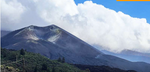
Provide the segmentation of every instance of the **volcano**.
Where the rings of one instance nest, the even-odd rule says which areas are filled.
[[[142,62],[132,62],[113,56],[104,54],[87,43],[76,37],[70,33],[55,25],[52,25],[44,27],[40,27],[31,25],[31,26],[26,27],[18,30],[13,31],[6,35],[1,38],[2,42],[1,41],[2,48],[13,49],[17,50],[24,49],[30,52],[39,53],[42,55],[46,56],[46,57],[51,59],[54,60],[58,59],[60,57],[64,57],[67,63],[75,64],[92,65],[96,65],[100,66],[103,65],[126,70],[134,70],[140,72],[150,72],[150,64],[149,64]]]

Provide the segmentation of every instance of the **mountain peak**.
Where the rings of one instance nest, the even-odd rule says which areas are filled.
[[[53,24],[50,25],[46,27],[59,27],[57,25]]]
[[[29,25],[31,26],[27,26],[30,27],[34,27],[34,25]]]
[[[35,26],[33,25],[31,25],[26,28],[25,29],[29,30],[29,31],[34,29]]]
[[[50,24],[52,25],[45,26],[41,28],[46,28],[57,27],[58,29],[58,26],[54,24]],[[41,26],[30,25],[25,28],[30,28],[39,27]]]

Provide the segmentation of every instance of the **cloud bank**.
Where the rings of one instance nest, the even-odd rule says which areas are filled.
[[[8,23],[14,22],[18,22],[20,18],[20,17],[23,13],[25,11],[25,7],[20,3],[16,0],[3,0],[1,1],[2,7],[2,11],[1,9],[2,13],[1,11],[2,15],[2,19],[3,23],[5,23],[10,22]]]
[[[37,24],[32,24],[34,25],[38,25],[43,26],[51,24],[55,24],[59,26],[73,34],[78,37],[92,45],[97,45],[102,47],[106,50],[108,50],[112,52],[119,52],[126,49],[141,52],[145,52],[150,53],[150,24],[148,24],[145,18],[135,18],[120,11],[118,12],[115,11],[98,4],[94,3],[91,1],[86,1],[83,3],[76,5],[74,1],[75,0],[62,0],[64,1],[56,0],[37,0],[29,1],[31,0],[26,0],[26,2],[17,2],[17,0],[13,0],[14,5],[18,4],[20,6],[17,10],[21,9],[22,11],[19,11],[19,15],[16,19],[19,20],[22,12],[27,6],[26,11],[30,10],[30,7],[28,7],[28,3],[30,3],[30,5],[33,5],[34,11],[30,11],[30,12],[25,14],[27,17],[23,19],[26,20],[30,22],[28,19],[28,17],[33,17],[35,16],[40,17],[39,20],[35,21]],[[2,21],[4,17],[9,17],[4,20],[9,21],[12,19],[8,19],[12,17],[15,13],[14,13],[9,10],[12,14],[9,16],[7,15],[10,13],[4,12],[8,14],[3,14],[3,10],[2,13]],[[16,29],[15,25],[22,24],[19,28],[27,25],[23,24],[21,20],[20,22],[13,25],[11,23],[8,25],[11,25],[11,29]],[[8,1],[7,5],[2,4],[2,10],[5,6],[10,5]],[[7,25],[3,25],[6,23],[2,23],[2,30]],[[36,13],[34,14],[36,15],[28,15],[32,12]],[[6,4],[5,0],[1,0],[4,2],[1,2]],[[43,24],[38,24],[40,22]],[[22,6],[23,4],[25,7]],[[42,22],[40,21],[44,21],[45,22]]]

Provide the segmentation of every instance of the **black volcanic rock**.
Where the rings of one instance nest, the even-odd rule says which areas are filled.
[[[65,57],[66,62],[74,64],[94,65],[104,65],[112,67],[120,68],[126,70],[135,70],[139,72],[150,72],[150,64],[142,63],[137,63],[128,61],[114,56],[108,55],[106,55],[97,50],[88,44],[76,37],[66,31],[55,25],[52,25],[45,27],[31,26],[20,29],[12,32],[1,38],[2,41],[1,44],[3,48],[20,50],[21,48],[25,49],[30,52],[39,53],[51,59],[57,59],[60,57]]]

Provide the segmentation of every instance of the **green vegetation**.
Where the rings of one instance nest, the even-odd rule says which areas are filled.
[[[10,50],[1,48],[1,68],[2,72],[5,72],[3,71],[8,72],[87,72],[82,70],[81,70],[74,66],[69,64],[65,63],[65,59],[63,56],[62,60],[61,58],[59,63],[57,60],[51,60],[46,57],[43,56],[39,54],[28,52],[26,52],[26,51],[22,49],[19,51]]]
[[[65,59],[64,56],[61,60],[60,56],[57,61],[63,63],[65,63]]]
[[[20,51],[20,55],[25,55],[25,53],[24,49],[21,49]]]
[[[118,68],[114,68],[107,66],[101,65],[103,66],[97,66],[87,65],[75,64],[73,65],[79,68],[79,69],[86,70],[86,72],[137,72],[133,70],[122,70]]]

